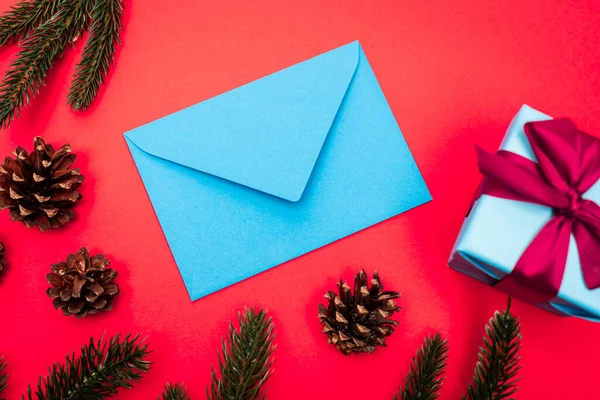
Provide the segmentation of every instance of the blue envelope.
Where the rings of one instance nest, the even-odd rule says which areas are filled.
[[[431,197],[359,42],[343,46],[127,132],[125,138],[191,298],[195,300],[429,201]]]

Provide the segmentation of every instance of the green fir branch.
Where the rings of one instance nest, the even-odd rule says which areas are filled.
[[[74,400],[78,399],[99,400],[114,395],[119,388],[132,388],[132,383],[139,381],[144,373],[148,372],[151,362],[144,360],[149,353],[146,345],[139,339],[139,335],[133,336],[128,335],[121,341],[120,335],[116,335],[107,342],[102,339],[96,343],[92,337],[89,344],[82,346],[81,354],[77,356],[73,353],[66,356],[66,364],[56,363],[49,369],[49,376],[39,378],[35,395],[32,394],[31,385],[28,390],[27,399],[48,400]]]
[[[518,375],[520,358],[519,353],[521,345],[520,325],[519,320],[510,313],[511,302],[509,298],[506,310],[502,312],[496,311],[486,328],[486,335],[484,339],[484,346],[480,350],[472,382],[469,386],[467,395],[463,396],[463,400],[495,400],[508,399],[518,390],[517,383],[519,379]]]
[[[22,50],[11,64],[0,87],[0,127],[7,127],[19,114],[22,107],[30,103],[31,97],[38,93],[54,61],[62,52],[67,45],[75,40],[86,26],[88,18],[90,4],[89,0],[60,0],[58,12],[50,19],[42,24],[29,34],[22,43]]]
[[[56,13],[59,4],[59,0],[24,0],[11,7],[10,10],[0,17],[0,46],[10,43],[16,42],[24,38],[33,30]]]
[[[167,383],[162,394],[158,396],[158,400],[190,400],[186,387],[181,383],[174,384],[170,383]]]
[[[91,15],[92,22],[81,62],[77,65],[75,75],[71,85],[68,97],[68,102],[74,110],[85,110],[92,102],[105,78],[114,59],[116,48],[120,43],[120,33],[122,26],[123,4],[122,0],[95,0]]]
[[[256,314],[254,309],[246,310],[238,315],[239,325],[241,325],[238,332],[231,323],[227,338],[222,340],[222,353],[219,357],[220,378],[214,369],[212,373],[212,384],[207,389],[207,400],[257,400],[265,398],[264,391],[265,384],[272,374],[271,368],[273,361],[271,357],[275,347],[273,343],[274,337],[274,328],[271,317],[267,318],[266,312],[262,310]]]
[[[433,400],[437,399],[444,379],[442,376],[447,365],[448,347],[447,339],[442,339],[439,333],[434,336],[425,337],[423,344],[414,357],[408,374],[405,381],[404,388],[400,388],[400,394],[395,396],[394,400]]]
[[[7,364],[3,357],[0,357],[0,396],[4,390],[5,390],[7,385],[6,382],[8,378],[8,376],[4,371],[7,365]]]

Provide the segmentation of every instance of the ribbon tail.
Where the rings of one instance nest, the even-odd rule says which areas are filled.
[[[550,301],[558,294],[563,279],[569,249],[570,237],[572,230],[573,221],[563,217],[553,217],[541,230],[527,248],[517,263],[513,271],[494,286],[498,289],[532,303],[542,303]]]
[[[527,167],[527,163],[536,164],[520,156],[512,153],[492,154],[476,146],[479,170],[490,180],[489,187],[485,192],[493,196],[529,202],[554,208],[563,208],[568,206],[568,200],[565,195],[555,189],[546,182],[536,167]]]
[[[585,205],[583,209],[579,214],[579,219],[574,228],[573,233],[576,240],[579,254],[582,273],[585,284],[589,290],[600,288],[600,254],[598,249],[600,249],[600,206],[589,200],[584,203]]]

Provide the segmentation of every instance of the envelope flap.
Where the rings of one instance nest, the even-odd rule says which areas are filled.
[[[135,129],[125,134],[127,139],[142,150],[154,156],[232,181],[290,201],[297,201],[301,198],[325,140],[355,72],[359,56],[359,43],[356,41],[280,71]]]

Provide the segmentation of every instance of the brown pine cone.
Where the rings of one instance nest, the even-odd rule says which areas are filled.
[[[102,255],[96,255],[90,258],[87,248],[82,248],[74,255],[69,255],[66,261],[51,266],[52,273],[47,274],[47,280],[53,286],[47,289],[47,295],[54,299],[53,304],[56,309],[61,309],[66,316],[75,315],[80,318],[90,314],[94,314],[104,310],[110,310],[115,297],[119,292],[118,284],[112,282],[118,274],[115,270],[106,267],[111,263]]]
[[[70,145],[64,145],[57,151],[49,144],[45,144],[42,138],[36,137],[34,141],[34,149],[30,154],[20,146],[14,151],[15,159],[7,156],[0,169],[0,209],[10,209],[10,215],[13,221],[20,221],[28,227],[37,226],[42,232],[52,228],[56,228],[66,223],[76,215],[71,208],[83,197],[76,189],[80,186],[84,179],[79,170],[71,168],[76,156],[71,153]]]
[[[324,327],[323,332],[329,336],[328,342],[332,344],[345,355],[356,354],[364,352],[371,353],[379,346],[386,346],[386,337],[392,334],[399,323],[389,318],[392,314],[400,309],[393,300],[400,297],[400,293],[391,291],[384,292],[382,283],[377,272],[375,272],[369,289],[366,275],[364,270],[358,273],[355,278],[353,294],[347,283],[340,280],[338,287],[339,295],[329,290],[325,296],[329,303],[327,307],[319,303],[319,318]]]
[[[6,266],[6,261],[4,257],[5,249],[4,245],[1,241],[0,243],[0,273]]]

